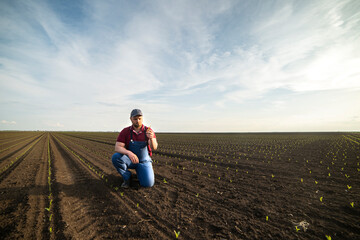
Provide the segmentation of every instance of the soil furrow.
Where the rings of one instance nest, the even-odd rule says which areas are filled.
[[[9,171],[2,175],[2,180],[0,184],[0,206],[1,210],[0,221],[0,235],[4,239],[24,238],[29,239],[36,239],[41,233],[34,231],[30,226],[43,229],[43,200],[42,202],[44,188],[45,186],[41,183],[42,167],[46,137],[42,137],[30,150],[17,161],[17,167],[10,170],[16,169],[16,171]]]
[[[0,182],[2,182],[4,178],[6,178],[23,160],[24,159],[25,159],[34,148],[35,145],[38,144],[38,143],[44,135],[43,135],[38,138],[38,139],[33,141],[31,145],[26,149],[21,149],[20,153],[16,158],[14,157],[11,159],[6,161],[6,165],[4,162],[2,165],[0,169]]]
[[[124,203],[129,209],[133,209],[133,211],[138,212],[142,219],[138,222],[144,222],[143,227],[150,227],[150,229],[154,229],[150,233],[153,235],[155,228],[158,233],[153,236],[159,236],[162,235],[162,239],[169,238],[173,235],[173,230],[175,227],[165,220],[161,218],[160,219],[155,217],[156,216],[155,212],[150,212],[144,209],[143,206],[149,205],[153,206],[150,202],[146,202],[143,204],[139,202],[142,196],[139,195],[132,197],[125,194],[122,196],[117,194],[117,196],[126,199]],[[86,162],[93,163],[87,159],[83,154],[79,149],[72,147],[71,150],[73,151]],[[115,185],[119,186],[121,181],[115,182],[113,186],[112,180],[110,180],[108,186],[110,185],[110,190],[113,191]],[[103,169],[96,166],[92,165],[92,168],[100,172],[107,173]],[[84,167],[88,169],[88,165],[84,163]],[[107,174],[105,178],[110,178]],[[148,207],[146,209],[152,209],[154,208]],[[113,167],[110,168],[114,171]],[[137,198],[139,200],[133,200]],[[94,172],[89,172],[92,174]],[[98,177],[98,175],[94,175]],[[161,232],[157,231],[161,230]],[[166,235],[163,234],[168,234]]]
[[[68,237],[72,236],[76,238],[88,238],[90,233],[96,233],[96,236],[103,238],[99,234],[109,235],[111,233],[113,238],[120,237],[138,236],[140,238],[144,237],[149,237],[149,234],[154,234],[160,236],[165,236],[153,228],[153,232],[144,232],[143,229],[148,229],[147,224],[140,227],[136,224],[142,220],[142,214],[139,214],[138,210],[130,209],[121,197],[112,192],[109,188],[104,188],[105,184],[100,180],[77,159],[70,153],[55,139],[54,144],[55,164],[59,201],[62,218],[65,223],[64,235]],[[101,230],[104,225],[110,230],[107,231]],[[66,177],[64,173],[68,173]],[[112,232],[115,228],[116,232]]]
[[[44,136],[42,135],[44,134],[40,135],[30,139],[30,142],[29,139],[28,139],[17,144],[15,149],[10,149],[13,147],[15,147],[15,145],[8,149],[3,149],[6,151],[2,151],[0,154],[0,170],[5,163],[6,165],[6,160],[14,155],[33,143],[41,137]]]

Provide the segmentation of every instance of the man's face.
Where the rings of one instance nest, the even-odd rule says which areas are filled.
[[[132,125],[136,128],[138,128],[142,126],[143,121],[143,117],[141,116],[133,116],[135,117],[131,117],[130,119],[132,123]]]

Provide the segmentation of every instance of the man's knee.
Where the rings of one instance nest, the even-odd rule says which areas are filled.
[[[147,179],[142,179],[144,180],[140,182],[140,185],[143,187],[153,187],[155,182],[154,177],[149,176]]]
[[[139,181],[141,186],[144,187],[151,187],[153,186],[155,182],[155,178],[153,169],[151,163],[139,163],[141,164],[139,167],[137,172]]]
[[[122,155],[123,154],[117,153],[116,153],[112,155],[112,162],[114,165],[118,162]]]
[[[117,168],[126,169],[126,164],[123,158],[124,156],[123,154],[119,153],[114,153],[112,157],[112,161],[113,165]]]

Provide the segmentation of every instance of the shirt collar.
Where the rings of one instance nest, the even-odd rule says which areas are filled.
[[[131,124],[130,130],[134,132],[134,133],[138,135],[142,133],[142,131],[144,131],[145,126],[143,125],[145,124],[143,124],[139,132],[136,132]]]

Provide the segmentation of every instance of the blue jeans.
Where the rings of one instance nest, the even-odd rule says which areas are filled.
[[[137,176],[141,186],[146,187],[151,187],[154,185],[155,181],[154,172],[152,167],[152,163],[151,161],[141,162],[137,164],[132,163],[129,157],[120,153],[115,153],[112,157],[112,162],[116,169],[122,176],[124,180],[129,180],[131,176],[131,172],[127,169],[135,169],[137,174]]]

